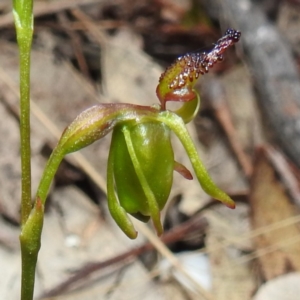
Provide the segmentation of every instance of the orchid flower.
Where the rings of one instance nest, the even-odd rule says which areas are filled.
[[[214,64],[222,60],[224,51],[239,40],[241,34],[238,30],[228,29],[223,37],[217,41],[212,50],[207,53],[190,53],[180,57],[161,75],[156,91],[160,103],[152,106],[141,106],[130,104],[98,104],[81,113],[66,129],[62,135],[49,163],[58,164],[66,154],[79,150],[100,139],[107,134],[112,131],[112,139],[108,158],[107,177],[107,193],[109,210],[113,218],[126,235],[131,238],[136,238],[137,233],[128,214],[144,222],[151,219],[158,234],[162,234],[163,230],[160,218],[160,213],[167,201],[171,190],[173,179],[173,171],[177,171],[186,179],[193,179],[190,171],[184,166],[174,160],[174,153],[171,141],[171,132],[175,133],[185,149],[200,185],[207,194],[231,208],[235,207],[234,201],[214,184],[198,155],[197,151],[187,130],[185,124],[193,120],[199,110],[200,98],[194,87],[198,78],[209,71]],[[165,108],[168,101],[184,102],[182,107],[174,112]],[[43,200],[47,193],[47,188],[41,186],[37,195]]]

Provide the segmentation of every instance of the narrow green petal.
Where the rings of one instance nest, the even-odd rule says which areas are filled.
[[[122,230],[129,238],[134,239],[137,237],[137,233],[129,217],[123,207],[121,207],[117,198],[115,194],[114,185],[114,178],[113,171],[114,167],[113,165],[114,161],[113,148],[111,148],[108,159],[107,174],[107,188],[108,206],[111,214],[113,218],[118,225]]]
[[[177,136],[183,145],[189,157],[194,170],[198,180],[200,184],[204,191],[212,197],[222,202],[227,206],[231,208],[235,208],[235,203],[225,192],[218,188],[210,177],[205,167],[201,161],[198,155],[197,151],[189,134],[182,119],[174,113],[167,111],[165,111],[160,113],[157,119],[166,124]]]
[[[132,160],[136,173],[139,178],[142,187],[144,191],[146,197],[145,201],[147,201],[149,206],[150,215],[157,232],[158,235],[162,235],[163,231],[162,225],[160,219],[160,212],[158,204],[154,194],[151,189],[149,184],[143,172],[143,170],[140,164],[136,155],[130,134],[130,131],[125,125],[122,130],[124,134],[127,145],[128,150]]]

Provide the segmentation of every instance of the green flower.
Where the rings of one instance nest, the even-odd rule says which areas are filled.
[[[171,132],[174,132],[181,142],[185,149],[198,180],[204,191],[214,198],[231,208],[235,207],[234,201],[214,184],[198,156],[196,149],[185,125],[194,118],[199,109],[200,100],[198,94],[194,89],[195,81],[218,61],[222,59],[223,52],[230,46],[237,42],[240,36],[238,31],[230,29],[215,45],[212,51],[208,53],[202,53],[188,54],[179,58],[162,74],[157,89],[157,94],[161,104],[150,107],[127,104],[100,104],[90,108],[79,115],[63,134],[57,147],[59,153],[63,155],[76,151],[96,141],[112,131],[112,138],[108,160],[107,175],[107,188],[108,204],[110,212],[115,221],[128,237],[135,238],[137,234],[128,214],[144,222],[151,219],[158,234],[162,234],[163,230],[160,219],[160,212],[164,207],[170,194],[173,180],[173,170],[177,171],[187,179],[192,179],[191,173],[182,165],[174,160],[174,154],[171,142]],[[183,102],[183,106],[178,110],[173,112],[166,109],[166,101],[176,101]]]

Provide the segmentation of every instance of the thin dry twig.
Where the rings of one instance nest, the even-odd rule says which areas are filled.
[[[235,128],[232,122],[231,115],[227,105],[223,103],[223,105],[218,106],[214,107],[215,111],[215,114],[217,119],[222,126],[223,130],[224,130],[229,142],[232,149],[236,156],[239,163],[242,168],[243,171],[247,178],[250,178],[252,173],[252,166],[250,158],[247,156],[242,147],[240,142],[239,142],[237,133]]]
[[[202,287],[202,286],[185,268],[177,258],[166,246],[163,242],[162,240],[158,239],[148,227],[144,224],[139,223],[135,220],[133,220],[135,225],[139,224],[139,231],[141,231],[146,238],[151,242],[158,252],[166,258],[171,264],[174,267],[190,281],[197,292],[200,295],[205,299],[209,300],[213,300],[213,298],[212,294]]]
[[[219,123],[220,123],[226,135],[232,149],[243,171],[247,178],[250,178],[253,170],[251,160],[249,156],[245,152],[239,140],[238,135],[235,128],[233,124],[232,118],[227,104],[225,98],[225,93],[222,84],[219,79],[214,79],[213,84],[208,85],[207,92],[207,96],[210,100],[209,102]]]
[[[270,146],[264,146],[263,148],[271,162],[276,171],[280,174],[281,179],[283,182],[288,192],[297,206],[300,207],[300,195],[299,184],[297,179],[293,173],[287,160],[281,152]]]
[[[257,250],[250,254],[246,255],[244,255],[234,261],[234,264],[243,264],[253,260],[269,254],[279,250],[283,251],[293,245],[300,243],[300,236],[293,236],[293,237],[282,240],[267,247],[262,248]]]
[[[274,24],[268,20],[268,18],[257,4],[257,1],[243,0],[244,1],[226,0],[214,0],[210,1],[205,1],[207,5],[212,5],[217,11],[221,20],[225,21],[227,26],[233,26],[242,32],[242,37],[238,46],[244,49],[243,55],[252,73],[257,89],[261,106],[263,108],[265,117],[270,125],[283,149],[299,167],[300,165],[300,128],[299,124],[300,112],[300,100],[299,96],[300,90],[300,85],[299,74],[292,53],[290,45],[284,39]]]
[[[141,254],[154,249],[153,243],[147,243],[139,247],[132,249],[115,257],[102,262],[98,262],[90,263],[79,270],[71,277],[67,280],[43,295],[43,297],[48,297],[57,295],[70,290],[70,288],[84,277],[100,270],[100,268],[102,272],[105,268],[122,262],[122,266],[123,266],[131,262],[133,258]],[[228,246],[235,245],[254,238],[264,234],[290,226],[292,226],[300,222],[300,216],[295,216],[257,229],[243,235],[235,236],[234,235],[226,236],[222,243],[217,243],[208,250],[207,248],[202,248],[201,252],[207,254],[215,252],[225,251]],[[196,215],[188,221],[183,223],[164,234],[161,239],[165,244],[169,244],[179,240],[185,237],[187,233],[192,234],[193,231],[204,232],[207,225],[206,220]],[[241,256],[241,257],[232,261],[233,265],[241,264],[245,263],[278,250],[279,249],[288,247],[300,241],[296,236],[293,240],[289,239],[282,241],[264,249],[260,249],[249,254]],[[201,209],[198,213],[217,203],[211,202]],[[216,217],[209,214],[207,214],[210,219]]]
[[[89,32],[94,39],[99,45],[103,46],[108,42],[104,33],[90,17],[81,10],[78,8],[74,8],[70,10],[72,14],[78,21],[80,21],[82,24]]]
[[[259,228],[248,233],[237,236],[233,235],[229,236],[231,237],[225,236],[223,242],[212,247],[208,250],[208,249],[204,247],[201,252],[208,254],[215,251],[221,251],[225,248],[233,244],[236,244],[244,242],[264,234],[287,227],[292,226],[300,222],[300,215],[296,215],[280,221]],[[215,217],[210,214],[207,214],[207,216],[213,217]]]
[[[101,56],[102,62],[100,64],[105,65],[104,61],[103,61],[105,56],[106,58],[105,52],[107,47],[106,46],[108,42],[105,34],[101,28],[97,26],[93,20],[81,10],[79,8],[75,8],[71,10],[72,15],[79,21],[81,22],[83,26],[84,26],[91,36],[95,41],[97,43],[101,46],[102,55]],[[106,79],[102,78],[102,91],[105,95],[105,89],[106,85],[105,80]]]
[[[104,193],[106,193],[106,183],[102,176],[93,168],[82,154],[77,152],[72,155],[72,158],[67,158],[76,163],[84,172],[89,175],[92,180],[97,184]],[[61,136],[61,132],[42,110],[36,105],[34,101],[31,100],[31,108],[32,112],[36,117],[44,126],[57,141]],[[19,92],[18,88],[11,78],[0,68],[0,78],[9,88],[15,95],[17,97],[19,97]],[[19,111],[15,109],[13,104],[12,107],[9,103],[5,103],[13,108],[12,109],[17,115]]]
[[[98,262],[91,262],[84,266],[79,270],[72,276],[65,281],[61,283],[56,287],[46,292],[40,296],[40,298],[51,297],[56,296],[70,290],[71,287],[79,281],[86,278],[93,273],[100,270],[102,271],[106,268],[117,264],[122,263],[122,267],[123,266],[132,262],[135,257],[152,250],[156,247],[150,242],[148,242],[140,246],[129,250],[110,259],[104,261]],[[204,233],[207,226],[208,225],[206,219],[197,215],[191,219],[170,230],[163,235],[161,239],[165,244],[169,244],[183,239],[188,234],[194,231],[200,232],[200,231]]]
[[[100,270],[102,271],[109,266],[116,265],[122,262],[122,266],[131,263],[133,258],[140,255],[145,252],[153,250],[154,246],[148,242],[141,246],[130,250],[112,258],[104,261],[90,263],[84,266],[68,279],[56,287],[43,294],[40,298],[56,296],[70,290],[72,286],[89,275]],[[296,216],[263,227],[251,232],[233,239],[226,238],[222,243],[217,244],[209,250],[202,250],[203,253],[208,254],[217,251],[224,251],[224,249],[234,243],[241,242],[257,237],[257,236],[290,226],[300,222],[300,216]],[[205,230],[206,226],[206,220],[196,215],[195,217],[165,233],[162,237],[162,241],[166,244],[172,243],[183,238],[188,233],[190,233],[194,230]],[[246,263],[252,260],[275,251],[279,249],[284,248],[296,243],[300,242],[300,238],[294,237],[296,238],[282,241],[264,249],[261,249],[250,254],[242,256],[232,262],[233,265]]]
[[[58,14],[58,18],[66,32],[69,36],[71,40],[72,46],[73,51],[78,63],[79,68],[82,74],[88,79],[89,77],[89,69],[85,58],[83,53],[82,46],[80,39],[78,35],[75,31],[71,29],[71,23],[67,17],[65,12],[59,12]]]
[[[78,6],[82,6],[92,4],[103,4],[105,0],[71,0],[73,1],[67,0],[60,0],[56,1],[47,1],[39,2],[35,3],[34,8],[34,17],[38,17],[55,13],[65,10],[73,8]],[[12,26],[14,21],[12,12],[10,12],[0,17],[0,28],[6,27],[8,26]]]

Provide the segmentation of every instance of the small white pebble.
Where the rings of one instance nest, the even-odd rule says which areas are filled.
[[[79,236],[75,234],[69,234],[65,239],[65,246],[69,248],[76,248],[74,247],[78,248],[81,242],[81,240]]]

